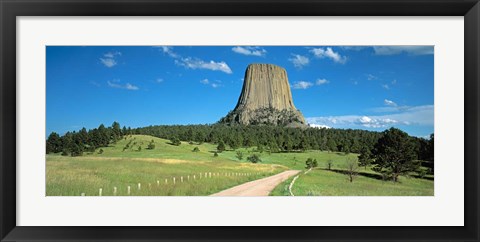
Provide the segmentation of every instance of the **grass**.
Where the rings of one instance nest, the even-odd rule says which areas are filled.
[[[401,177],[399,182],[395,183],[391,181],[383,181],[377,177],[373,177],[371,172],[366,172],[360,171],[359,175],[355,178],[353,182],[349,182],[348,177],[337,170],[326,170],[317,168],[306,174],[301,174],[292,187],[292,191],[295,196],[434,196],[434,185],[433,181],[425,179],[421,179],[410,177]],[[275,188],[270,195],[282,196],[289,195],[288,190],[288,186],[292,179],[289,179]]]
[[[243,148],[221,152],[215,158],[216,145],[207,143],[199,144],[191,144],[184,142],[179,146],[171,145],[168,140],[142,135],[133,135],[119,141],[113,146],[102,148],[103,152],[88,153],[80,157],[67,157],[56,154],[47,154],[47,196],[78,196],[83,193],[87,196],[97,196],[101,187],[103,196],[114,195],[113,190],[117,188],[116,196],[128,196],[127,190],[130,185],[130,196],[205,196],[253,180],[268,176],[290,169],[305,171],[305,161],[309,158],[317,159],[318,167],[307,174],[301,173],[292,189],[293,193],[298,196],[433,196],[433,177],[427,177],[431,180],[402,177],[398,183],[383,181],[370,169],[359,168],[360,173],[351,184],[346,175],[341,173],[346,167],[347,158],[356,158],[358,154],[347,154],[336,152],[315,151],[280,153],[256,152],[254,148]],[[276,187],[271,194],[277,196],[289,196],[288,187],[293,177]],[[249,163],[246,159],[250,154],[259,154],[262,162],[258,164]],[[153,139],[156,148],[148,151],[147,147]],[[243,152],[244,158],[240,161],[236,156],[237,151]],[[332,170],[326,170],[328,160],[332,160]],[[193,152],[194,147],[198,147],[199,152]],[[128,149],[124,150],[127,144],[130,144]],[[137,151],[140,145],[142,151]],[[176,183],[172,184],[175,176]]]
[[[97,196],[101,187],[103,196],[113,195],[114,187],[117,187],[117,196],[126,196],[129,185],[131,190],[130,196],[185,196],[208,195],[242,183],[278,173],[288,168],[282,166],[263,164],[255,164],[233,161],[220,156],[215,158],[212,153],[214,146],[210,144],[192,145],[185,143],[179,146],[170,145],[167,140],[155,138],[149,136],[135,135],[103,149],[102,155],[97,152],[79,157],[66,157],[56,154],[47,156],[47,196],[80,196],[83,192],[87,196]],[[144,149],[153,138],[157,147],[152,150]],[[123,147],[132,140],[131,144],[136,143],[133,148],[123,151]],[[200,147],[200,152],[192,152],[194,146]],[[136,151],[138,145],[142,145],[142,151]],[[172,184],[175,176],[176,183]]]

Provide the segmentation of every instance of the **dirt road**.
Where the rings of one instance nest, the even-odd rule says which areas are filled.
[[[221,191],[210,196],[268,196],[271,191],[278,185],[290,177],[295,175],[301,171],[298,170],[289,170],[278,174],[249,182]]]

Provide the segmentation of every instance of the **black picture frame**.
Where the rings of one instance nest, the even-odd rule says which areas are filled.
[[[303,0],[295,1],[273,0],[145,0],[141,1],[129,0],[104,0],[94,1],[66,0],[62,1],[54,0],[0,0],[1,29],[0,44],[1,61],[0,68],[1,77],[0,88],[1,93],[0,102],[0,173],[0,241],[184,241],[304,241],[308,240],[337,241],[441,241],[479,241],[479,136],[478,124],[479,108],[479,90],[480,5],[478,0],[354,0]],[[464,198],[465,203],[464,226],[454,227],[214,227],[31,227],[16,226],[16,40],[16,16],[161,16],[169,16],[464,16],[465,123]]]

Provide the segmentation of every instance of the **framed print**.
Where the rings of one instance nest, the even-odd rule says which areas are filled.
[[[295,240],[355,241],[360,240],[410,241],[429,240],[478,241],[478,161],[479,1],[290,1],[201,1],[99,1],[2,1],[1,69],[1,241],[78,241],[253,240]]]

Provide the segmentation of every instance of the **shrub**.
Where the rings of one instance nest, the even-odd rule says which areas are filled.
[[[217,151],[220,153],[224,151],[225,149],[225,145],[223,141],[220,141],[217,147]]]
[[[254,154],[250,156],[246,159],[249,161],[253,163],[257,163],[261,162],[261,161],[260,157],[256,154]]]
[[[147,149],[151,150],[155,149],[155,144],[153,139],[149,144],[148,143]]]
[[[218,153],[216,152],[215,151],[213,156],[215,157],[218,157]]]
[[[239,158],[237,159],[241,161],[243,158],[243,152],[241,151],[237,151],[236,153],[236,157]]]
[[[309,169],[314,168],[318,166],[318,163],[316,159],[308,158],[306,161],[306,167],[304,168]]]
[[[201,150],[197,147],[193,147],[195,148],[191,151],[195,152],[199,152]]]
[[[170,143],[173,145],[177,146],[181,145],[181,141],[176,137],[175,137],[171,139]]]

